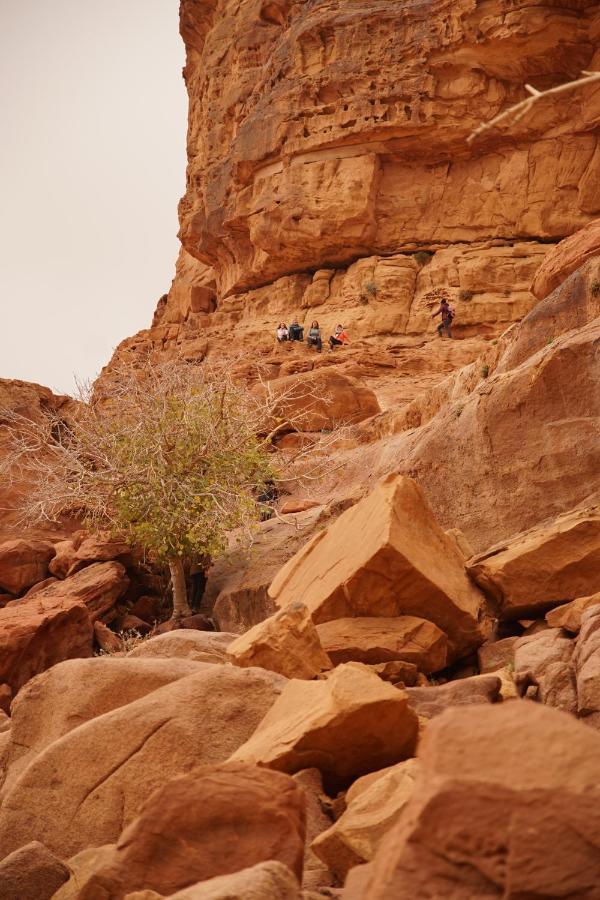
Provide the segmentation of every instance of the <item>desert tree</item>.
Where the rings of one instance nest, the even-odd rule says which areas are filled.
[[[329,457],[322,447],[312,446],[313,462],[308,461],[305,447],[292,454],[277,453],[273,442],[281,432],[294,428],[294,415],[305,416],[312,403],[322,410],[329,400],[295,385],[290,394],[250,388],[231,374],[231,367],[177,363],[132,366],[123,361],[95,386],[79,384],[76,403],[70,405],[68,418],[49,408],[40,421],[32,421],[11,410],[0,410],[0,423],[7,452],[0,467],[0,476],[28,485],[19,501],[20,524],[27,526],[58,522],[65,516],[78,518],[91,530],[103,530],[119,536],[143,553],[150,562],[168,565],[173,591],[173,618],[190,614],[185,581],[186,562],[215,559],[227,549],[232,534],[249,539],[262,511],[257,499],[267,484],[281,475],[282,467],[291,478],[310,479]]]

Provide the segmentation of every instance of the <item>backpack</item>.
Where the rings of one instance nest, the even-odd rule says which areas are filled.
[[[450,305],[448,305],[448,311],[450,320],[454,319],[456,315],[456,312],[454,307]]]

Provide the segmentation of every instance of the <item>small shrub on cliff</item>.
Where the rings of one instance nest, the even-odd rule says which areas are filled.
[[[459,299],[462,301],[471,301],[474,295],[472,291],[468,290],[462,290],[459,294]]]
[[[16,472],[34,487],[23,500],[22,519],[27,525],[58,520],[65,514],[82,516],[90,529],[108,529],[144,551],[151,560],[168,565],[171,574],[174,618],[189,614],[183,562],[202,557],[214,558],[224,551],[231,529],[248,530],[261,514],[255,498],[273,474],[269,449],[271,435],[259,436],[265,417],[265,404],[228,376],[227,371],[173,364],[139,370],[124,368],[113,372],[100,397],[85,388],[69,422],[60,421],[51,412],[41,424],[23,420],[11,432],[12,446],[6,471]]]
[[[418,251],[414,254],[414,258],[418,265],[422,267],[428,263],[431,259],[433,254],[427,251]]]
[[[595,297],[600,296],[600,281],[595,279],[592,283],[591,288],[591,292],[593,297]]]

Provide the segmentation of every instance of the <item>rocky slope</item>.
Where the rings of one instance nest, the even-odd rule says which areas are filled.
[[[190,107],[188,187],[180,208],[182,249],[172,290],[160,301],[151,329],[123,342],[116,356],[142,367],[164,357],[195,362],[226,357],[240,377],[276,391],[309,386],[320,402],[304,407],[301,394],[282,402],[280,452],[334,433],[328,450],[335,465],[309,488],[285,482],[277,518],[261,523],[251,553],[229,555],[211,569],[202,615],[131,645],[118,636],[132,629],[147,633],[161,616],[160,584],[120,542],[79,532],[21,536],[6,528],[0,548],[0,736],[0,896],[13,900],[386,900],[434,897],[599,897],[600,619],[600,237],[597,133],[598,87],[538,102],[529,117],[466,143],[472,128],[522,97],[526,81],[542,90],[598,65],[599,4],[590,2],[359,2],[355,0],[183,0],[180,9]],[[352,345],[317,357],[302,344],[275,346],[274,327],[295,315],[329,329],[342,320],[351,333]],[[457,308],[455,341],[433,337],[432,290],[448,289]],[[34,386],[3,382],[0,389],[34,418],[46,403],[64,403]]]

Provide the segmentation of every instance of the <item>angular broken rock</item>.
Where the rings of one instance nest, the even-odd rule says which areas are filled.
[[[469,900],[476,897],[593,897],[600,880],[600,735],[565,713],[517,699],[511,703],[450,710],[429,724],[420,752],[421,771],[404,814],[382,842],[372,863],[361,874],[361,895],[344,890],[343,899],[358,896],[365,900],[413,900],[416,896]]]
[[[582,614],[588,609],[597,605],[600,606],[600,592],[586,597],[580,597],[570,602],[555,608],[547,613],[545,617],[546,621],[551,628],[562,628],[569,632],[576,634],[580,631]]]
[[[54,549],[51,543],[44,541],[32,541],[20,539],[5,542],[0,545],[0,592],[5,591],[16,596],[27,588],[46,578],[48,571],[48,565],[54,554]]]
[[[222,763],[240,746],[247,741],[280,693],[286,679],[269,671],[175,660],[166,663],[193,666],[196,672],[154,690],[146,696],[85,722],[39,752],[4,794],[0,814],[0,858],[30,840],[38,839],[61,858],[67,858],[87,847],[116,841],[121,832],[137,815],[150,793],[171,778],[197,765]],[[124,659],[107,661],[141,666],[144,661]]]
[[[41,593],[0,610],[0,681],[9,685],[14,694],[33,676],[64,660],[76,657],[88,657],[92,655],[93,624],[88,609],[83,603],[59,596],[46,596]]]
[[[484,638],[480,621],[483,615],[483,597],[466,575],[462,558],[454,541],[445,534],[436,521],[421,488],[409,478],[391,475],[381,481],[370,495],[343,513],[337,520],[307,543],[278,573],[268,592],[280,608],[299,598],[308,607],[315,623],[320,624],[335,619],[360,616],[394,617],[404,615],[419,616],[433,622],[448,635],[451,660],[479,645]]]
[[[447,637],[436,625],[423,619],[411,616],[390,617],[363,617],[336,619],[316,626],[321,643],[334,665],[351,661],[375,664],[399,660],[415,664],[420,671],[427,673],[438,671],[445,667],[447,662]]]
[[[124,567],[117,561],[95,563],[61,581],[56,582],[35,596],[36,600],[60,598],[69,601],[77,601],[85,604],[90,614],[94,620],[112,608],[117,600],[124,594],[129,585],[129,581]]]
[[[581,627],[573,655],[573,659],[576,675],[578,714],[587,725],[600,729],[600,607],[595,606],[585,611],[582,616]]]
[[[471,576],[497,603],[504,619],[517,619],[546,612],[551,606],[591,594],[597,590],[600,567],[600,510],[597,506],[572,511],[515,536],[506,542],[468,561],[468,570]]]
[[[232,760],[249,762],[291,773],[316,766],[323,774],[341,778],[357,777],[379,768],[396,763],[413,755],[417,737],[417,716],[408,708],[406,692],[382,681],[373,673],[359,664],[353,663],[339,666],[326,681],[290,681],[250,739],[231,756]]]
[[[406,689],[410,706],[420,718],[429,719],[436,717],[449,708],[468,705],[494,703],[500,701],[500,692],[502,685],[500,677],[491,674],[458,679],[442,685],[433,685],[425,687],[410,687]]]
[[[413,792],[419,764],[418,759],[410,759],[385,770],[378,779],[375,774],[358,780],[352,787],[353,794],[349,791],[347,797],[347,809],[337,821],[326,831],[320,834],[312,843],[312,849],[327,865],[340,881],[344,880],[351,867],[372,860],[383,838],[397,821]],[[370,779],[369,784],[360,790],[360,781]]]
[[[312,842],[317,836],[330,827],[333,819],[331,808],[331,802],[324,792],[321,773],[315,768],[302,770],[294,775],[293,779],[302,791],[305,799],[306,819],[306,827],[304,865],[302,881],[302,886],[306,891],[326,886],[332,884],[332,877],[327,867],[319,857],[315,855],[311,847]]]
[[[117,635],[102,622],[98,620],[94,624],[94,635],[97,643],[101,650],[107,653],[117,653],[123,651],[123,644]]]
[[[150,889],[166,896],[202,881],[218,876],[232,874],[262,862],[276,860],[286,865],[301,879],[304,853],[305,823],[305,803],[302,791],[288,775],[237,762],[223,765],[202,767],[168,781],[150,796],[139,815],[122,833],[109,860],[93,873],[80,891],[79,900],[93,900],[100,896],[121,897],[135,890]]]
[[[245,667],[256,666],[271,670],[290,678],[311,679],[323,671],[331,668],[331,661],[323,649],[308,609],[301,602],[294,602],[257,625],[231,643],[228,648],[228,656],[234,664]]]
[[[70,877],[69,869],[42,844],[36,841],[32,841],[5,857],[0,863],[0,897],[4,900],[50,900],[58,890]]]
[[[490,641],[483,644],[478,650],[478,655],[479,667],[481,674],[491,673],[503,668],[508,664],[513,664],[514,646],[519,638],[515,636],[494,641]]]

